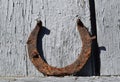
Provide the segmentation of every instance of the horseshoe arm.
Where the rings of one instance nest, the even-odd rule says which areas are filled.
[[[73,63],[62,68],[59,68],[51,66],[43,61],[41,57],[40,58],[40,53],[38,53],[37,46],[37,38],[39,30],[41,30],[42,26],[42,22],[40,21],[38,21],[34,29],[31,33],[28,39],[27,44],[29,57],[32,62],[37,69],[45,75],[52,76],[63,76],[72,74],[77,72],[80,71],[83,66],[84,66],[88,59],[91,53],[91,45],[92,39],[96,38],[94,37],[90,37],[90,34],[89,33],[79,18],[77,21],[77,27],[81,37],[82,43],[82,48],[81,52],[75,62],[73,62]]]

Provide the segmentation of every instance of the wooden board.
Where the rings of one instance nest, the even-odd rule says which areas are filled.
[[[120,61],[120,1],[118,0],[96,0],[95,2],[96,8],[97,24],[97,31],[99,47],[101,47],[100,49],[101,65],[101,75],[120,75],[120,65],[119,67]]]
[[[115,77],[111,76],[113,77],[61,77],[63,78],[59,77],[61,78],[57,77],[26,77],[18,78],[10,77],[8,78],[9,77],[5,78],[0,78],[0,81],[3,82],[119,82],[120,81],[120,77],[118,76],[119,77]]]
[[[33,65],[29,60],[26,47],[26,42],[28,37],[30,33],[33,29],[36,23],[35,19],[40,18],[43,22],[44,28],[43,35],[39,37],[39,48],[43,50],[43,52],[41,52],[48,63],[49,64],[53,66],[59,67],[63,67],[75,61],[77,57],[81,50],[81,46],[82,44],[80,40],[80,37],[76,28],[76,20],[79,16],[85,25],[89,30],[90,32],[90,19],[89,4],[88,0],[0,0],[0,57],[0,76],[42,76],[42,74],[37,71]],[[90,59],[89,62],[81,73],[81,75],[91,75],[92,73],[92,64]]]
[[[25,76],[26,74],[26,52],[25,47],[26,43],[25,30],[26,26],[25,28],[24,15],[24,0],[16,0],[18,1],[10,0],[0,0],[0,76]]]

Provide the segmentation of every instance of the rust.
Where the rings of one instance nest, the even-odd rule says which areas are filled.
[[[73,63],[62,68],[59,68],[51,66],[41,59],[43,58],[40,57],[40,53],[38,53],[37,48],[37,38],[39,30],[41,30],[42,26],[42,22],[40,21],[38,21],[34,29],[31,33],[29,37],[27,42],[29,57],[32,62],[37,69],[37,70],[41,72],[45,75],[52,76],[63,76],[73,74],[81,70],[81,69],[85,64],[90,56],[91,52],[91,45],[92,39],[95,39],[95,37],[91,37],[88,31],[79,18],[77,21],[77,27],[81,37],[82,43],[82,48],[81,52],[76,60],[76,61],[73,62]]]

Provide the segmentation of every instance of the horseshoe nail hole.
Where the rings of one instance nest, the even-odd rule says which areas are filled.
[[[35,54],[35,56],[33,53],[33,58],[39,58],[39,56]]]
[[[27,43],[28,44],[32,43],[32,40],[28,40]]]

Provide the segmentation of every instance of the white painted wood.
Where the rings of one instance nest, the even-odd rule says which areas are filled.
[[[48,35],[44,35],[43,40],[42,38],[43,46],[43,52],[46,60],[50,65],[58,67],[63,67],[75,61],[77,57],[81,50],[81,45],[82,45],[79,34],[76,28],[76,20],[79,16],[87,28],[91,29],[90,28],[90,21],[89,4],[88,0],[0,0],[0,57],[0,76],[42,76],[42,74],[38,72],[30,61],[28,57],[27,51],[26,44],[27,39],[30,33],[33,29],[36,23],[35,18],[39,18],[43,21],[43,25],[48,29],[50,30],[50,34]],[[91,70],[91,64],[90,64],[86,72],[92,71]]]
[[[24,17],[24,7],[25,1],[23,0],[0,0],[0,76],[25,76],[26,74],[26,54],[25,47],[26,43],[25,38],[25,30],[26,26],[25,28]]]
[[[0,79],[0,82],[119,82],[120,81],[120,77],[119,76],[115,77],[113,76],[109,76],[111,77],[61,77],[63,78],[59,77],[26,77],[22,78],[24,77],[20,78],[4,78]]]
[[[119,67],[120,61],[120,0],[95,0],[96,4],[95,2],[96,8],[97,24],[97,29],[98,39],[99,47],[104,46],[106,49],[106,51],[102,50],[100,51],[101,53],[100,52],[101,60],[101,75],[120,75],[120,65]]]

